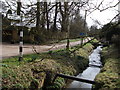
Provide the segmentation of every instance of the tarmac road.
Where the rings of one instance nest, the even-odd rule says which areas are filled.
[[[33,46],[35,48],[37,52],[41,53],[42,52],[47,52],[51,50],[55,50],[59,49],[66,48],[66,43],[56,43],[58,44],[44,45],[29,45],[27,44],[23,45],[23,54],[30,54],[35,53],[33,50]],[[14,44],[0,43],[0,58],[8,58],[14,56],[19,56],[19,44]],[[78,41],[74,42],[70,42],[70,47],[77,45],[81,43],[81,41]],[[89,38],[88,38],[84,40],[83,43],[87,42],[87,41],[91,39]]]

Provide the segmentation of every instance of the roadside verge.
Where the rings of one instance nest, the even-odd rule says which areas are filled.
[[[46,53],[40,53],[39,55],[35,54],[27,55],[24,56],[24,61],[18,62],[18,57],[16,57],[8,59],[3,60],[2,67],[1,67],[3,72],[2,75],[2,82],[3,88],[40,88],[44,87],[49,88],[59,88],[64,87],[66,83],[66,79],[60,78],[56,79],[56,80],[53,84],[52,81],[56,73],[60,73],[68,75],[76,75],[84,70],[88,65],[88,57],[91,52],[92,51],[94,46],[90,43],[85,44],[82,48],[79,48],[79,45],[74,47],[71,47],[70,51],[72,51],[76,49],[76,48],[78,49],[74,52],[70,53],[67,51],[63,49],[52,51],[50,51]]]

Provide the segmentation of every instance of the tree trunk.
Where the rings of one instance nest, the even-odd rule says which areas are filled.
[[[53,27],[53,31],[56,31],[57,27],[56,26],[57,15],[58,11],[57,12],[58,6],[57,7],[58,3],[56,2],[55,14]]]
[[[46,15],[47,26],[47,30],[49,30],[49,15],[47,2],[45,2]]]
[[[36,20],[36,30],[39,31],[40,25],[40,0],[37,0],[37,7]]]
[[[59,3],[59,7],[61,16],[62,16],[61,29],[62,32],[65,31],[63,32],[67,32],[67,29],[68,19],[67,19],[69,15],[68,14],[69,10],[68,12],[68,2],[64,2],[64,10],[63,12],[61,3]]]
[[[41,7],[43,13],[41,19],[41,26],[44,30],[45,26],[45,15],[46,15],[45,11],[46,13],[45,2],[43,2],[45,3],[41,2],[42,6],[44,3],[44,7]]]
[[[61,26],[61,30],[63,33],[64,29],[64,24],[65,20],[64,22],[65,18],[64,20],[64,14],[62,8],[61,2],[59,2],[59,7],[61,16],[62,16]]]

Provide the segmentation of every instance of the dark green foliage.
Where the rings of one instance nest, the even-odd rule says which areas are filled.
[[[44,84],[43,88],[44,88],[52,84],[52,80],[53,72],[51,71],[46,71],[46,75]]]
[[[77,59],[82,60],[85,58],[81,56],[77,56]]]
[[[31,83],[30,84],[30,89],[32,90],[35,89],[33,90],[38,89],[39,83],[36,79],[33,79]]]
[[[120,22],[115,22],[113,23],[109,23],[103,26],[103,27],[99,35],[101,40],[104,45],[105,46],[109,46],[111,44],[117,45],[116,46],[119,50],[120,48]]]
[[[120,35],[120,28],[119,24],[113,23],[109,23],[103,26],[105,27],[102,28],[102,32],[100,33],[103,33],[99,36],[102,38],[105,37],[107,39],[105,40],[111,41],[113,35]]]
[[[72,20],[70,28],[70,38],[73,38],[80,37],[80,33],[83,32],[81,33],[85,33],[86,30],[87,32],[87,26],[84,26],[84,22],[85,24],[84,19],[84,18],[79,15],[79,14],[80,13],[76,14],[74,19]]]
[[[51,55],[53,52],[54,51],[50,51],[47,53]]]
[[[31,58],[31,62],[36,60],[38,57],[37,55],[33,55]]]
[[[80,70],[84,70],[88,65],[89,62],[88,59],[85,58],[81,56],[77,56],[77,61],[76,59],[77,66],[78,66]]]
[[[62,88],[65,84],[65,82],[64,78],[59,78],[61,77],[57,78],[53,84],[52,85],[47,87],[47,89],[58,89]]]

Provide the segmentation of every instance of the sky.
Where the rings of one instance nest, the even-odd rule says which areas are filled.
[[[116,6],[116,7],[108,9],[102,12],[101,12],[98,10],[94,11],[93,13],[88,16],[87,17],[86,19],[88,26],[94,25],[95,24],[94,20],[98,20],[102,25],[109,23],[112,19],[114,17],[118,14],[118,10],[117,12],[118,8],[118,6]],[[118,4],[118,0],[104,0],[103,5],[104,3],[103,7],[106,7],[110,5],[112,6],[116,5],[117,2]],[[100,3],[102,0],[98,0]],[[96,0],[94,0],[92,1],[98,1]],[[100,27],[99,25],[98,27]],[[94,2],[94,3],[95,3],[96,2]],[[111,3],[110,4],[110,2],[111,2]],[[107,6],[107,4],[108,4],[108,5]],[[101,6],[101,8],[102,8],[102,7]],[[91,20],[91,18],[92,18],[92,19]]]
[[[118,11],[118,6],[117,6],[113,8],[111,8],[101,12],[98,10],[96,10],[92,13],[86,17],[86,21],[88,26],[90,27],[91,25],[95,25],[96,24],[95,21],[96,19],[101,25],[100,25],[98,25],[98,28],[101,27],[102,24],[103,25],[109,23],[111,19],[117,15],[118,13],[117,9]],[[99,5],[100,2],[103,1],[103,5],[100,6],[100,9],[102,9],[109,6],[113,6],[117,3],[119,2],[117,1],[120,1],[120,0],[106,0],[102,1],[104,0],[90,0],[91,3],[94,3],[94,5]],[[28,0],[20,0],[25,3],[30,3],[28,2],[29,0]],[[84,16],[85,12],[86,11],[82,10],[81,15]],[[34,2],[36,0],[31,0],[30,1]],[[2,0],[0,1],[4,1],[6,0]],[[93,5],[90,6],[93,7]]]

